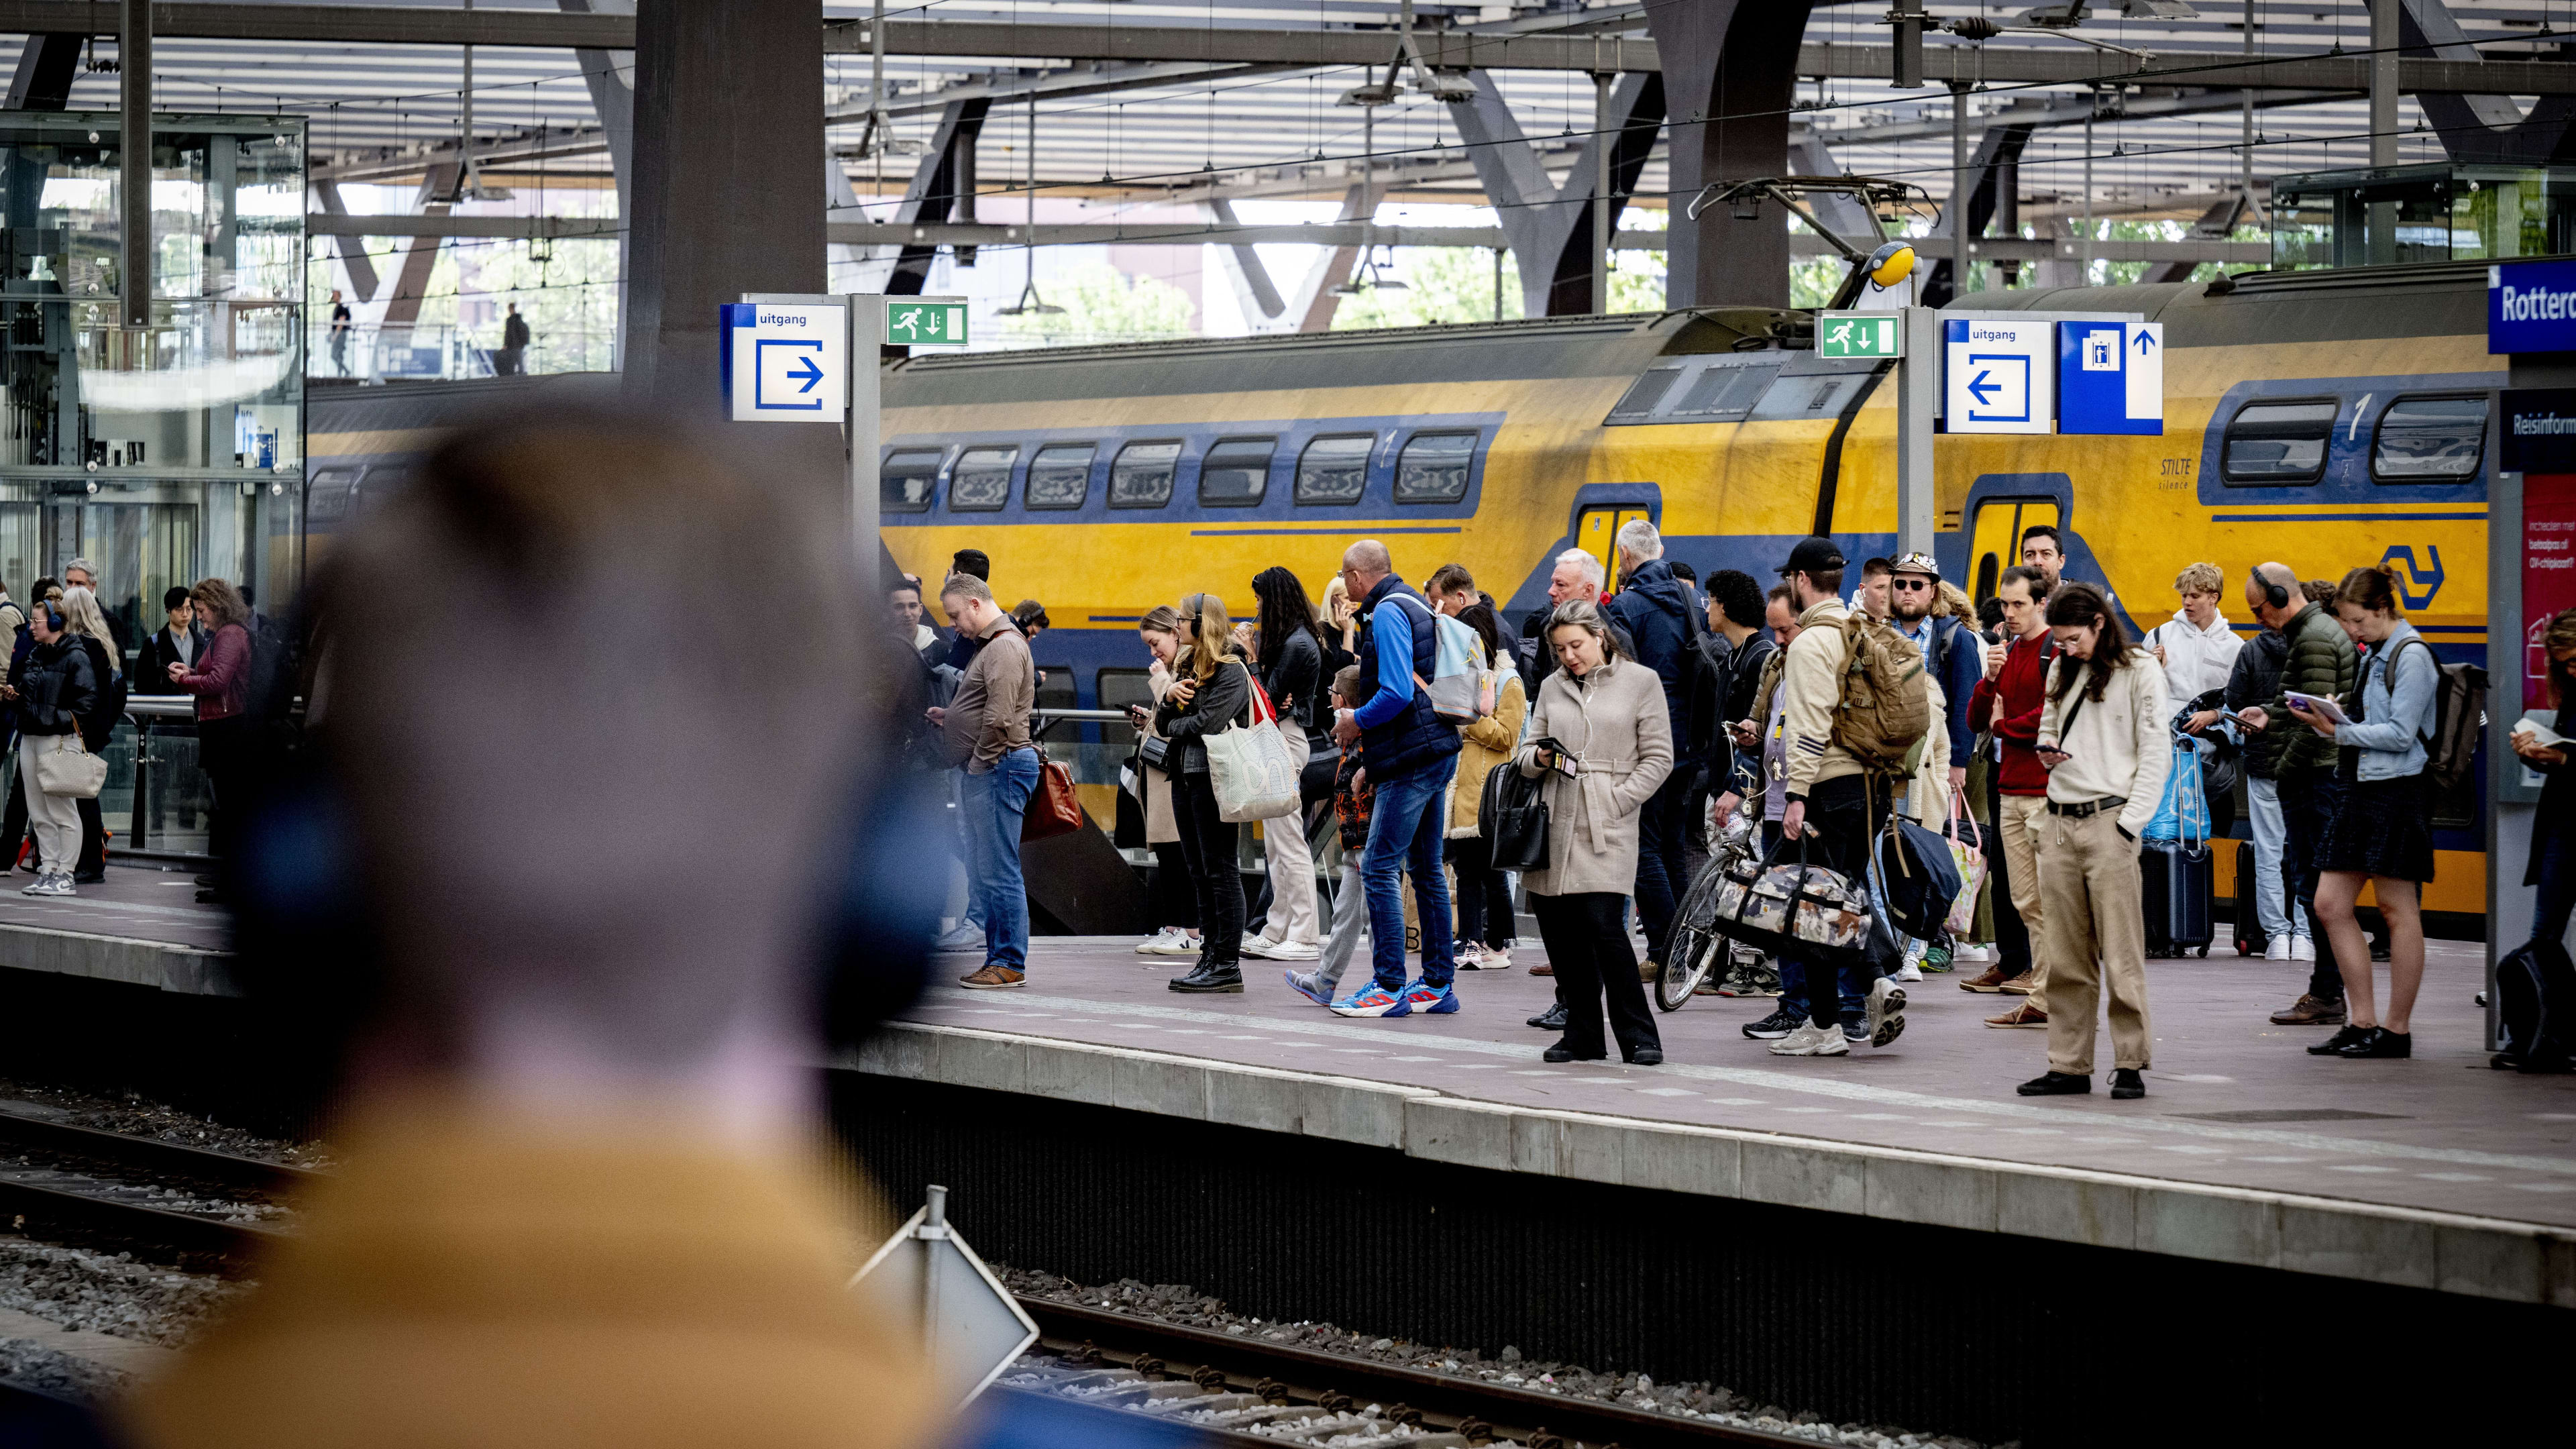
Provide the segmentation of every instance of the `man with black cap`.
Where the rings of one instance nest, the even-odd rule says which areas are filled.
[[[1890,805],[1886,784],[1872,784],[1861,761],[1834,740],[1834,724],[1847,645],[1845,622],[1849,612],[1840,596],[1846,560],[1831,539],[1818,535],[1796,544],[1782,572],[1798,614],[1799,634],[1785,650],[1781,684],[1786,752],[1785,808],[1780,824],[1785,847],[1803,846],[1806,861],[1860,881],[1866,867],[1868,843],[1885,825]],[[1868,966],[1812,958],[1794,944],[1781,952],[1784,960],[1800,957],[1808,999],[1808,1021],[1769,1046],[1772,1053],[1787,1056],[1846,1055],[1852,1039],[1887,1046],[1903,1031],[1904,991],[1887,977],[1871,980],[1862,1020],[1845,1022],[1841,1006],[1844,973],[1859,981],[1873,974]]]
[[[1942,780],[1919,779],[1915,791],[1933,798],[1909,799],[1911,814],[1937,829],[1945,817],[1951,794],[1963,791],[1975,738],[1968,720],[1969,699],[1982,672],[1983,657],[1968,622],[1941,611],[1939,566],[1929,553],[1910,550],[1893,561],[1888,586],[1890,625],[1917,646],[1939,691],[1942,720],[1946,726],[1947,768]],[[1952,947],[1946,935],[1929,942],[1921,969],[1939,971],[1949,969]],[[1910,966],[1899,979],[1920,979]],[[1936,762],[1927,750],[1925,777]]]

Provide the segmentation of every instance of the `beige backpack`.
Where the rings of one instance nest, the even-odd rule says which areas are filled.
[[[1831,739],[1872,773],[1896,776],[1912,774],[1919,766],[1920,754],[1933,720],[1922,652],[1890,625],[1855,608],[1841,622],[1845,646],[1838,699],[1832,712]]]

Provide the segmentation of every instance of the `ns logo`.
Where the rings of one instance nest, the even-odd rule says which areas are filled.
[[[2427,545],[2424,551],[2428,561],[2419,567],[2412,546],[2391,546],[2380,561],[2392,567],[2401,601],[2408,612],[2421,611],[2431,605],[2446,576],[2440,558],[2438,547]]]

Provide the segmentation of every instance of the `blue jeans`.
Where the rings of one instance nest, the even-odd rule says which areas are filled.
[[[987,964],[1025,972],[1029,919],[1020,854],[1023,815],[1040,777],[1040,760],[1035,748],[1007,751],[988,772],[963,774],[961,797],[972,913],[980,916],[986,930]]]
[[[1399,877],[1409,867],[1415,885],[1425,983],[1436,987],[1448,985],[1455,975],[1450,900],[1442,860],[1445,831],[1446,787],[1455,774],[1457,758],[1452,754],[1396,780],[1377,782],[1373,801],[1365,873],[1375,984],[1394,992],[1405,987],[1405,935]]]

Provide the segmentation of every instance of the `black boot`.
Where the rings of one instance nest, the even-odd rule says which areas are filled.
[[[1186,975],[1167,982],[1170,990],[1186,993],[1240,993],[1244,990],[1238,963],[1207,961]]]
[[[1567,1010],[1562,1002],[1556,1002],[1540,1015],[1527,1019],[1526,1025],[1546,1030],[1563,1031],[1567,1024]]]
[[[2109,1095],[2116,1100],[2126,1100],[2142,1098],[2146,1093],[2140,1069],[2131,1068],[2115,1068]]]
[[[2018,1095],[2029,1096],[2090,1094],[2091,1082],[2089,1075],[2071,1074],[2050,1070],[2040,1077],[2018,1085]]]

